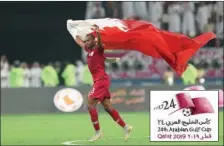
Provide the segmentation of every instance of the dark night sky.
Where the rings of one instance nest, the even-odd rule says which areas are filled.
[[[66,28],[66,23],[67,19],[71,19],[78,20],[84,19],[86,6],[86,2],[31,2],[0,2],[0,53],[7,55],[10,61],[17,59],[30,62],[37,60],[43,63],[50,61],[61,60],[67,59],[73,61],[81,58],[81,49],[77,46],[68,32]]]

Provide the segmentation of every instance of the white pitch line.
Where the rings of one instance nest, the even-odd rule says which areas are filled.
[[[76,140],[72,141],[68,141],[61,143],[64,145],[83,145],[85,144],[80,144],[77,142],[87,142],[87,140]]]
[[[90,142],[87,140],[75,140],[71,141],[67,141],[62,143],[64,145],[87,145],[85,144],[80,144],[80,142]],[[105,140],[120,139],[124,139],[124,137],[109,137],[107,138],[102,138],[99,140]],[[149,136],[143,136],[141,137],[131,137],[128,139],[138,139],[145,138],[149,138]]]

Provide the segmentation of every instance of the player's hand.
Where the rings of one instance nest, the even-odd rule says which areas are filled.
[[[74,21],[72,19],[68,19],[67,22],[68,23],[72,23]]]
[[[72,19],[68,19],[67,22],[67,26],[71,26],[70,27],[74,26],[73,21]]]
[[[99,31],[99,25],[98,27],[95,23],[93,26],[94,27],[93,30],[97,32]]]

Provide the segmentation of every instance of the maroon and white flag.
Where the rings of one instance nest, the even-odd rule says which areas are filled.
[[[186,93],[179,93],[175,95],[175,97],[177,101],[179,108],[179,110],[184,109],[190,109],[191,111],[191,115],[201,114],[206,113],[214,113],[214,110],[211,104],[207,98],[205,97],[201,97],[199,96],[195,97],[191,97],[190,94]]]
[[[67,29],[73,37],[79,35],[83,41],[85,38],[86,34],[90,34],[97,35],[92,31],[93,25],[99,26],[99,32],[101,36],[101,40],[104,46],[104,50],[128,50],[137,51],[149,56],[156,58],[162,58],[175,70],[178,75],[182,75],[185,70],[186,70],[189,59],[202,47],[209,41],[217,37],[213,32],[207,32],[196,37],[192,39],[182,34],[175,33],[162,30],[158,29],[150,23],[145,21],[128,20],[114,19],[107,18],[103,19],[99,19],[79,20],[76,21],[70,20],[67,21]]]

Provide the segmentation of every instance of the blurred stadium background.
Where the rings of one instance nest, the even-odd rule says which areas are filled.
[[[0,2],[0,11],[1,21],[0,25],[1,53],[1,137],[1,145],[32,145],[36,144],[57,145],[69,140],[82,140],[77,144],[86,144],[85,139],[92,135],[92,130],[91,124],[86,110],[85,104],[77,113],[67,114],[62,114],[53,106],[53,96],[56,91],[61,88],[68,87],[73,87],[81,91],[85,98],[92,83],[91,76],[86,65],[85,52],[76,45],[66,28],[66,21],[69,19],[77,20],[103,18],[136,19],[149,21],[159,28],[184,34],[193,37],[207,31],[212,31],[217,34],[217,39],[211,41],[204,47],[190,60],[191,68],[185,73],[183,77],[178,77],[168,66],[163,60],[145,56],[137,52],[113,51],[106,52],[106,56],[123,56],[119,63],[106,64],[107,70],[112,80],[111,88],[114,106],[121,110],[125,119],[134,126],[133,138],[129,140],[127,144],[143,145],[152,144],[161,144],[180,145],[184,143],[149,143],[148,102],[148,94],[149,90],[166,90],[170,89],[181,90],[186,86],[197,85],[205,86],[206,89],[219,89],[223,90],[223,2],[136,2],[121,2],[105,1],[103,2]],[[114,125],[106,114],[102,113],[99,117],[107,139],[94,144],[124,144],[123,139],[115,138],[110,139],[110,137],[121,137],[122,133],[119,128]],[[220,108],[220,141],[216,143],[196,143],[203,145],[207,144],[216,145],[223,143],[223,115],[222,108]]]

